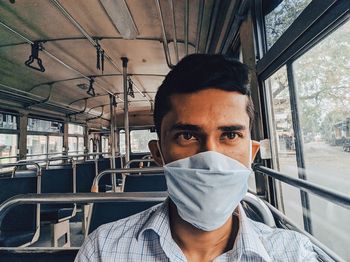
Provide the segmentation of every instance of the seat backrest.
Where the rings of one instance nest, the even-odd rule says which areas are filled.
[[[43,249],[31,248],[22,248],[24,249],[10,250],[0,250],[0,262],[49,262],[47,261],[54,262],[59,262],[63,261],[68,262],[73,262],[78,252],[78,248],[63,249],[47,248]]]
[[[41,186],[41,193],[73,193],[73,170],[70,166],[65,168],[57,169],[47,169],[42,171]],[[70,208],[74,205],[70,204],[41,204],[41,210],[46,210],[52,208]]]
[[[76,166],[76,184],[77,188],[76,189],[78,193],[81,192],[90,192],[92,184],[96,174],[95,173],[95,162],[93,161],[88,161],[84,163],[78,163]]]
[[[105,170],[110,169],[110,160],[109,158],[105,158],[98,161],[98,171],[99,173]],[[111,175],[110,174],[106,174],[100,179],[99,184],[100,186],[111,185],[112,185],[111,179]],[[116,169],[120,169],[121,167],[121,162],[120,157],[117,157],[115,160],[115,165]],[[121,174],[118,174],[116,175],[117,179],[122,179],[122,178]]]
[[[242,202],[242,206],[247,216],[248,217],[253,220],[259,222],[263,223],[271,227],[276,227],[275,221],[273,216],[270,210],[263,201],[256,196],[250,193],[247,193]]]
[[[143,175],[128,175],[125,177],[124,188],[124,192],[141,192],[160,191],[167,191],[167,187],[165,178],[164,174],[145,174]]]
[[[91,215],[88,228],[88,232],[89,234],[95,230],[98,227],[103,224],[119,220],[143,211],[157,204],[162,203],[158,201],[147,202],[133,201],[119,201],[117,202],[94,203],[92,209]]]
[[[0,231],[3,232],[34,230],[36,229],[36,211],[37,205],[20,205],[12,208],[8,211],[4,217],[0,226]],[[2,203],[6,200],[16,195],[30,193],[37,193],[37,179],[35,175],[28,175],[28,176],[9,178],[0,178],[0,203]]]

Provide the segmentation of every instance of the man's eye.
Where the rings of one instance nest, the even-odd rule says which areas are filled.
[[[237,133],[233,132],[226,132],[222,134],[222,136],[225,140],[225,138],[232,140],[236,138],[237,137]]]
[[[180,133],[178,136],[178,138],[186,140],[192,140],[196,138],[190,133],[188,132],[182,132],[184,133]]]

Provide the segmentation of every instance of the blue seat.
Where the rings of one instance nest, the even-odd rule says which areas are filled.
[[[162,203],[158,201],[151,202],[129,201],[121,201],[119,202],[93,203],[93,206],[90,220],[88,230],[89,234],[95,230],[98,227],[103,224],[119,220],[143,211],[157,204]]]
[[[41,187],[41,193],[73,193],[73,171],[71,166],[59,169],[51,169],[43,170],[42,174]],[[54,222],[56,223],[64,219],[73,215],[74,209],[74,204],[42,204],[41,207],[41,221]]]
[[[37,205],[20,205],[12,208],[6,213],[1,222],[0,227],[0,246],[5,247],[14,247],[24,245],[31,242],[33,239],[37,230],[37,219],[36,215]],[[35,193],[37,192],[37,177],[31,173],[25,176],[10,178],[0,178],[0,203],[18,194]]]
[[[34,250],[31,248],[27,249],[13,250],[0,250],[0,262],[55,262],[59,262],[63,261],[68,262],[73,262],[78,252],[78,248],[61,250],[57,249],[48,249],[50,248],[44,249],[37,250],[39,249]]]
[[[99,192],[105,192],[112,189],[111,175],[109,175],[107,174],[100,179],[99,184]],[[99,173],[105,170],[110,169],[110,159],[108,158],[103,158],[105,159],[100,159],[98,162],[98,171]],[[121,167],[121,162],[119,157],[115,159],[115,163],[116,169],[120,169]],[[121,180],[122,178],[121,174],[116,174],[117,180]]]
[[[140,192],[159,191],[166,191],[167,187],[165,178],[164,174],[145,174],[141,175],[128,175],[125,177],[124,192]]]
[[[87,161],[84,163],[78,163],[76,166],[76,183],[77,189],[76,187],[76,192],[86,193],[91,191],[91,187],[96,174],[95,171],[95,162],[93,161]]]

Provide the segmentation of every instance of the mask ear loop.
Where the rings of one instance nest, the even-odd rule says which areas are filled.
[[[252,139],[250,139],[249,148],[249,169],[252,169],[251,165],[252,166],[253,159],[252,158]]]
[[[160,147],[159,140],[157,140],[157,145],[161,158],[163,167],[165,164],[165,163],[161,148]]]

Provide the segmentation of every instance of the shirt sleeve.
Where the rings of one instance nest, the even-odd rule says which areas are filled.
[[[95,231],[87,237],[80,249],[74,261],[75,262],[101,262],[100,257],[98,254],[98,250],[97,245],[98,247],[97,240],[97,236],[96,231]]]

